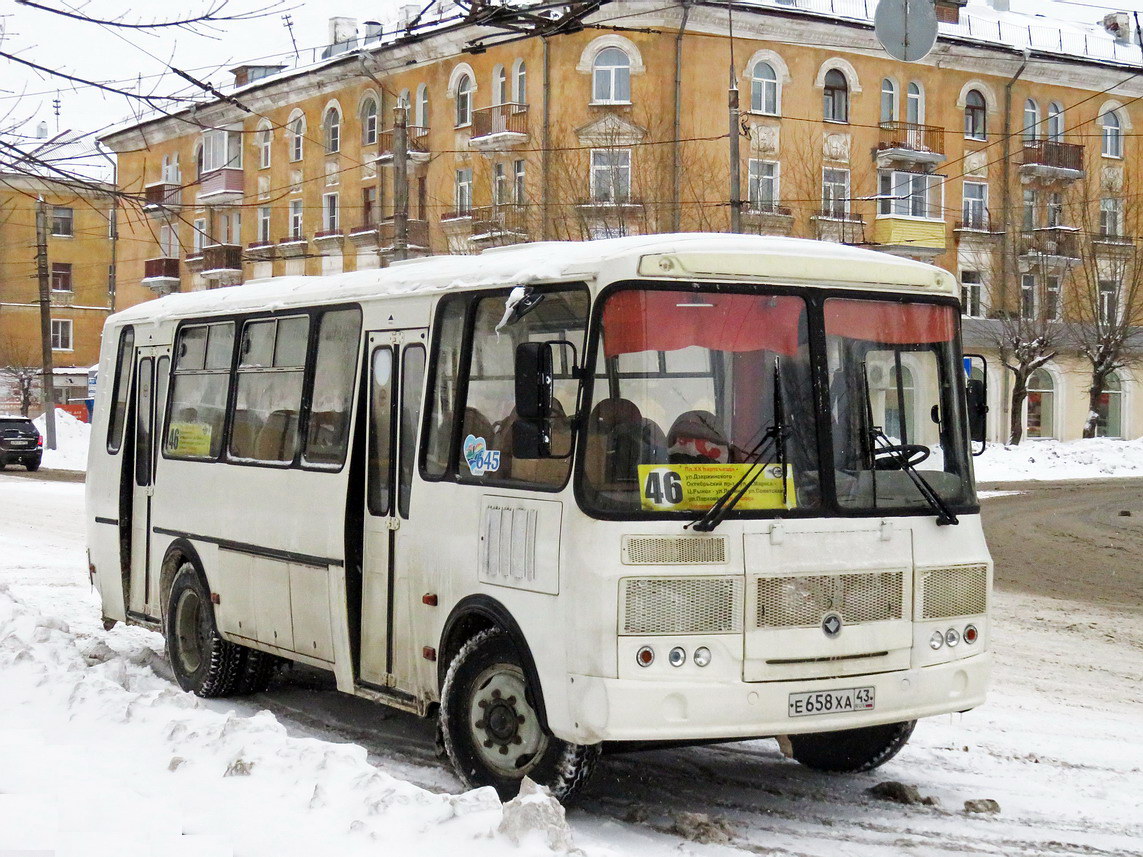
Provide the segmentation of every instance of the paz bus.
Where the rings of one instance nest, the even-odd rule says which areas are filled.
[[[943,270],[881,253],[796,239],[687,234],[522,245],[327,276],[274,278],[235,287],[166,296],[112,315],[105,329],[86,486],[90,569],[106,618],[162,631],[177,683],[204,698],[263,691],[283,660],[329,670],[339,690],[438,720],[445,750],[463,782],[513,796],[525,774],[566,799],[585,783],[602,749],[775,737],[788,756],[815,770],[868,771],[896,755],[921,717],[970,709],[984,702],[990,667],[988,616],[993,567],[982,532],[969,449],[984,406],[962,366],[956,281]]]

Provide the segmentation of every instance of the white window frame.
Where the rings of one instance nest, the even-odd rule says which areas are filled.
[[[1063,142],[1065,128],[1064,123],[1064,108],[1059,102],[1053,101],[1049,103],[1047,114],[1047,140],[1055,142]]]
[[[304,156],[305,122],[304,116],[297,116],[289,125],[290,162],[298,162],[303,160]]]
[[[427,84],[422,83],[417,88],[416,103],[414,111],[414,125],[421,128],[427,128],[429,125],[429,94]]]
[[[631,198],[632,181],[631,160],[631,149],[591,149],[590,154],[590,196],[593,204],[612,205],[627,204]]]
[[[223,129],[209,129],[203,133],[203,174],[226,168],[242,169],[242,136],[240,131],[234,131]]]
[[[1100,201],[1099,224],[1099,235],[1107,237],[1118,237],[1122,236],[1123,220],[1123,209],[1121,197],[1103,197]]]
[[[322,219],[323,231],[328,232],[336,232],[340,230],[340,201],[338,192],[324,193],[322,199]]]
[[[822,173],[822,215],[827,218],[840,219],[848,218],[851,211],[850,170],[844,168],[824,167]]]
[[[261,206],[258,210],[258,239],[259,243],[265,244],[271,242],[271,222],[272,210],[271,206]]]
[[[751,69],[751,112],[759,115],[778,116],[780,112],[779,84],[777,71],[771,63],[764,59],[760,59],[754,63]],[[760,75],[759,71],[763,67],[768,71],[770,76]]]
[[[962,186],[962,212],[963,224],[966,228],[977,229],[989,229],[988,216],[988,184],[985,182],[965,181]],[[969,196],[969,190],[980,188],[980,197]]]
[[[455,128],[469,127],[472,123],[473,101],[473,80],[466,72],[457,80],[456,95]]]
[[[1108,110],[1100,118],[1101,132],[1101,152],[1103,157],[1119,159],[1123,158],[1123,123],[1115,110]]]
[[[518,59],[515,64],[513,76],[513,98],[515,103],[521,105],[527,104],[527,73],[526,64],[523,59]]]
[[[370,96],[362,103],[361,109],[362,133],[362,144],[368,146],[376,144],[378,140],[379,124],[379,107],[376,97]]]
[[[917,81],[910,81],[906,88],[906,122],[916,125],[923,125],[925,120],[925,105],[924,90]]]
[[[180,250],[177,231],[175,227],[169,224],[164,224],[160,226],[159,237],[159,242],[160,252],[163,258],[171,258],[175,259],[179,258]]]
[[[880,93],[880,122],[885,123],[897,121],[899,117],[897,85],[891,78],[883,78]]]
[[[1038,316],[1039,304],[1037,279],[1035,273],[1025,273],[1021,275],[1020,304],[1019,308],[1020,318],[1027,321],[1035,320]]]
[[[462,216],[470,214],[473,206],[473,168],[462,168],[456,170],[454,199],[456,213]]]
[[[1034,99],[1028,98],[1025,102],[1023,114],[1023,120],[1022,137],[1025,143],[1036,142],[1040,137],[1041,115],[1039,104]]]
[[[929,221],[944,220],[942,201],[943,177],[933,174],[902,171],[880,171],[879,176],[879,194],[878,217],[906,218]]]
[[[74,237],[75,232],[74,217],[74,208],[67,206],[53,206],[52,213],[51,233],[52,237]],[[68,223],[66,231],[57,231],[57,219],[64,220]],[[60,214],[65,211],[67,214]]]
[[[192,253],[197,255],[202,253],[207,241],[206,228],[206,222],[205,218],[197,218],[193,221],[192,230]]]
[[[336,154],[340,152],[341,134],[341,112],[335,107],[329,107],[323,117],[323,141],[326,154]]]
[[[1100,279],[1098,283],[1098,322],[1100,327],[1113,327],[1118,323],[1120,283],[1114,280]]]
[[[303,201],[299,199],[292,199],[289,203],[289,238],[297,240],[304,238],[304,214]]]
[[[751,210],[760,211],[773,211],[780,202],[780,162],[753,158],[748,161],[748,206]],[[763,188],[768,188],[768,193],[763,193]]]
[[[967,269],[961,271],[961,278],[962,315],[975,318],[984,317],[985,313],[983,280],[980,271]],[[965,279],[970,277],[975,279]]]
[[[526,175],[526,159],[518,159],[514,161],[514,177],[513,181],[514,193],[514,202],[519,205],[525,204],[527,200]]]
[[[74,350],[73,343],[73,321],[70,319],[51,319],[51,328],[50,337],[52,351],[65,351],[69,352]]]
[[[964,135],[965,139],[976,141],[986,141],[988,132],[988,102],[981,91],[972,87],[965,95],[964,120]],[[973,96],[980,101],[979,105],[972,103]]]
[[[492,188],[492,201],[495,206],[509,204],[509,199],[508,191],[509,187],[507,169],[504,162],[497,162],[493,165]]]
[[[272,163],[272,149],[273,131],[269,128],[265,128],[258,131],[259,161],[259,169],[266,169],[270,168]]]
[[[598,52],[592,62],[592,104],[602,105],[615,104],[623,105],[631,103],[631,73],[632,61],[630,55],[620,47],[608,46]],[[625,88],[627,98],[619,97]],[[604,64],[605,57],[609,60],[608,64]]]

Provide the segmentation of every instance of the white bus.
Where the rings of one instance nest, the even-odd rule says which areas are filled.
[[[692,234],[514,246],[473,256],[424,258],[377,270],[318,277],[290,277],[161,298],[112,315],[105,328],[87,485],[90,568],[107,620],[162,630],[179,685],[204,697],[262,691],[283,658],[331,671],[340,690],[438,719],[446,750],[462,780],[513,797],[524,774],[568,798],[586,780],[602,748],[776,737],[789,756],[818,771],[867,771],[895,756],[921,716],[971,709],[984,701],[990,668],[988,613],[992,572],[973,486],[968,425],[982,409],[962,367],[956,281],[944,270],[870,251],[792,239]]]

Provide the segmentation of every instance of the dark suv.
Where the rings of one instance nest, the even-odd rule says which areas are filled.
[[[24,417],[0,416],[0,470],[10,463],[21,463],[30,471],[35,471],[40,467],[43,449],[43,438],[31,419]]]

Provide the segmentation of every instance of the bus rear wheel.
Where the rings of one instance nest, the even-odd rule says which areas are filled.
[[[444,748],[456,772],[469,787],[493,786],[502,800],[515,798],[524,775],[545,786],[561,801],[569,799],[587,782],[599,755],[599,746],[565,743],[545,730],[534,707],[535,689],[530,686],[519,656],[508,634],[496,628],[478,632],[463,645],[449,665],[441,693],[440,718]]]
[[[246,653],[243,647],[223,640],[218,632],[209,591],[202,576],[193,563],[186,561],[179,568],[172,582],[166,613],[166,646],[173,673],[181,688],[204,698],[229,696],[237,691],[242,680]]]
[[[896,756],[908,741],[916,724],[914,720],[903,722],[841,731],[795,735],[788,736],[792,750],[792,757],[801,764],[814,770],[833,773],[853,773],[869,771],[881,766]]]

